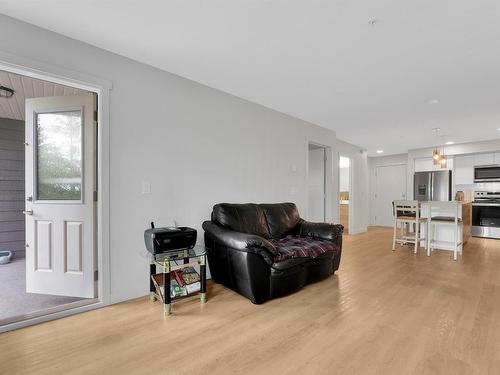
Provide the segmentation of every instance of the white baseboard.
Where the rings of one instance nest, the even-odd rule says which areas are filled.
[[[348,234],[351,235],[353,235],[367,232],[367,227],[364,227],[360,228],[356,228],[350,229]]]

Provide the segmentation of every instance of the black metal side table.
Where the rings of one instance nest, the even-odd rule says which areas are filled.
[[[179,302],[200,298],[200,303],[206,303],[207,299],[206,292],[206,252],[205,247],[197,244],[194,248],[177,250],[170,252],[151,256],[150,267],[150,300],[155,301],[162,298],[157,295],[155,286],[152,280],[151,276],[156,274],[156,266],[162,267],[164,286],[163,294],[164,306],[164,313],[166,317],[172,313],[172,305],[174,301]],[[200,265],[200,290],[187,296],[171,297],[171,282],[170,273],[173,271],[196,265]]]

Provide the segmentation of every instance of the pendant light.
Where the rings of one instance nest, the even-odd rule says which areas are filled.
[[[435,148],[434,150],[433,148],[433,155],[432,153],[433,163],[435,165],[439,165],[440,163],[441,157],[441,153],[439,149]]]
[[[435,147],[432,152],[432,154],[433,164],[440,167],[440,168],[445,169],[447,168],[447,157],[445,154],[444,150],[444,146],[440,146],[442,147]],[[433,128],[432,130],[437,138],[441,140],[438,142],[442,144],[442,139],[441,141],[442,135],[441,137],[439,133],[441,129],[439,128]]]
[[[441,155],[440,164],[440,168],[445,169],[447,168],[447,156],[445,155]]]

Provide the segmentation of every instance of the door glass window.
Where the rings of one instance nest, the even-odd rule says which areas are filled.
[[[67,111],[37,114],[36,123],[36,191],[38,200],[82,200],[82,122],[81,109],[72,111]]]

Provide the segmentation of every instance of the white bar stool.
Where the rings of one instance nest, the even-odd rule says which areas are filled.
[[[453,259],[456,261],[458,257],[458,253],[462,254],[462,248],[463,240],[458,238],[460,233],[463,233],[463,223],[459,213],[460,203],[456,201],[446,202],[437,202],[433,201],[429,203],[428,239],[427,252],[428,257],[434,249],[436,244],[443,244],[445,243],[451,245],[454,253]],[[436,241],[434,237],[435,233],[435,225],[441,225],[453,227],[453,241]]]
[[[422,236],[420,224],[427,222],[427,218],[420,217],[419,202],[415,200],[411,201],[407,200],[395,200],[393,203],[393,218],[394,220],[392,249],[394,252],[396,243],[405,244],[409,243],[414,244],[414,253],[417,253],[419,242],[423,240],[425,249],[427,249],[427,225],[422,226],[425,232],[426,233]],[[405,235],[405,228],[410,225],[415,227],[413,235],[409,235],[407,227]],[[397,238],[397,231],[399,225],[401,227],[400,236]]]

